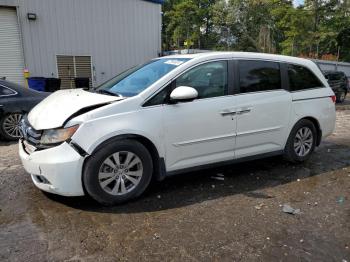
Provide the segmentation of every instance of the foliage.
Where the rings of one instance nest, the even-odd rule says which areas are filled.
[[[350,61],[350,0],[306,0],[303,6],[293,7],[292,0],[206,0],[166,0],[163,6],[163,46],[164,50],[187,48],[193,48],[223,50],[234,50],[279,53],[288,55],[319,58],[338,58],[344,61]]]

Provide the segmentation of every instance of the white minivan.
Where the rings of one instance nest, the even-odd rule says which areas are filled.
[[[168,176],[201,168],[282,154],[290,161],[299,162],[306,160],[323,139],[332,133],[335,125],[335,96],[316,64],[309,60],[285,56],[237,52],[212,52],[202,54],[170,56],[155,59],[126,71],[93,90],[63,90],[55,92],[35,107],[21,122],[22,137],[19,144],[19,154],[25,169],[30,174],[35,185],[44,191],[66,196],[78,196],[87,194],[102,204],[111,205],[127,201],[142,194],[152,179],[161,180]]]

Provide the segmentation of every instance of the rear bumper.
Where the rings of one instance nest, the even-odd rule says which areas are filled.
[[[52,193],[65,196],[80,196],[84,195],[84,192],[81,178],[84,158],[75,151],[69,144],[65,143],[55,147],[35,152],[28,154],[24,149],[23,143],[20,139],[19,146],[19,154],[25,170],[30,174],[35,185],[41,190]]]
[[[331,103],[329,106],[328,114],[325,114],[325,119],[321,125],[322,134],[322,138],[325,138],[332,134],[334,132],[336,124],[336,108],[334,103]]]

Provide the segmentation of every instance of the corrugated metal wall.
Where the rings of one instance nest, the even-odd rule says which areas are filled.
[[[57,77],[56,55],[91,56],[94,70],[94,85],[102,83],[123,70],[157,56],[161,49],[161,5],[139,0],[19,0],[19,7],[24,46],[25,60],[32,76]],[[38,16],[36,21],[27,20],[27,13],[34,13]]]

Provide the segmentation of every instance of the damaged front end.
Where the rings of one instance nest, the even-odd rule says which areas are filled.
[[[71,138],[79,128],[79,123],[68,125],[69,121],[76,117],[123,99],[124,98],[93,93],[80,89],[74,90],[61,90],[54,93],[40,103],[27,115],[22,118],[20,125],[21,140],[25,150],[28,154],[34,153],[32,152],[51,148],[57,146],[65,142],[71,143]],[[73,147],[78,149],[78,146]]]
[[[80,89],[78,90],[63,90],[55,92],[36,106],[29,114],[24,116],[20,123],[20,128],[21,138],[19,142],[19,155],[25,170],[30,174],[34,184],[43,191],[66,196],[79,196],[84,195],[81,177],[84,162],[88,154],[79,144],[74,141],[74,138],[83,127],[85,122],[77,117],[89,118],[88,114],[92,113],[101,108],[126,98],[124,98],[93,93]]]
[[[57,146],[65,142],[69,144],[82,156],[86,156],[87,154],[80,146],[75,143],[71,141],[71,138],[79,128],[78,124],[72,126],[66,127],[65,126],[70,120],[76,117],[96,109],[105,106],[111,103],[102,103],[104,104],[95,105],[80,109],[80,110],[74,113],[66,119],[61,127],[49,129],[40,130],[36,130],[30,123],[28,119],[28,115],[25,115],[22,119],[20,124],[21,142],[23,145],[25,151],[29,154],[33,153],[34,151],[38,151],[46,149]]]

